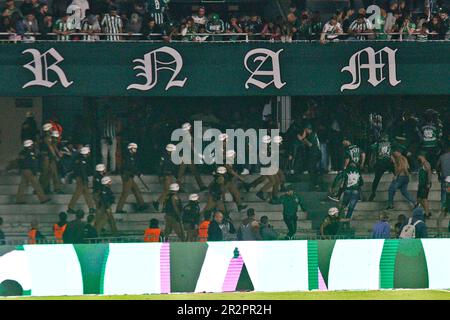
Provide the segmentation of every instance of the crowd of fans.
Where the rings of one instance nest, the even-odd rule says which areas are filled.
[[[380,1],[381,11],[374,15],[367,12],[365,8],[357,8],[351,7],[337,11],[329,21],[325,20],[318,11],[312,12],[306,8],[299,8],[294,4],[290,6],[289,11],[275,19],[267,19],[258,13],[250,12],[231,13],[221,16],[216,12],[210,12],[207,7],[202,6],[190,16],[180,17],[176,15],[176,9],[170,10],[168,0],[140,0],[116,2],[112,0],[99,1],[77,0],[70,1],[62,0],[53,0],[50,8],[45,0],[25,0],[17,7],[14,0],[7,0],[2,12],[0,32],[7,33],[6,39],[17,41],[32,41],[36,39],[77,40],[91,41],[102,40],[116,41],[121,40],[170,40],[193,41],[242,40],[271,40],[276,41],[309,40],[334,41],[341,39],[380,39],[435,40],[449,39],[450,34],[449,29],[448,9],[431,6],[427,0],[415,9],[411,8],[407,0]]]
[[[162,207],[166,215],[166,229],[157,231],[159,222],[152,220],[146,233],[147,240],[166,239],[174,230],[180,240],[197,241],[230,240],[236,238],[243,240],[274,239],[293,239],[297,231],[298,209],[309,215],[300,194],[287,184],[283,172],[289,174],[308,174],[312,191],[328,191],[321,178],[324,173],[338,174],[329,191],[331,200],[339,202],[339,206],[330,210],[320,229],[320,234],[324,236],[336,235],[347,229],[356,205],[360,200],[373,201],[381,175],[393,173],[394,178],[389,188],[388,210],[393,209],[395,192],[399,188],[411,206],[411,220],[400,217],[395,229],[390,227],[387,215],[383,214],[373,230],[373,237],[399,237],[405,227],[412,225],[417,229],[417,237],[427,237],[425,220],[431,216],[428,198],[433,175],[437,174],[441,187],[441,212],[449,210],[450,172],[450,121],[448,108],[443,108],[441,114],[433,109],[423,109],[417,112],[411,109],[396,110],[390,107],[377,112],[356,106],[338,105],[332,113],[314,100],[309,100],[301,110],[297,109],[290,129],[275,140],[281,147],[281,169],[274,176],[260,177],[251,183],[243,176],[260,173],[260,165],[239,165],[220,167],[204,165],[188,165],[174,166],[169,158],[174,146],[166,145],[173,130],[181,127],[190,131],[191,125],[182,121],[204,120],[203,125],[220,129],[235,128],[275,129],[279,127],[269,111],[250,107],[252,117],[244,117],[238,109],[221,113],[222,109],[196,114],[188,110],[142,116],[150,108],[131,107],[133,117],[153,119],[152,127],[144,125],[140,129],[153,131],[155,135],[139,131],[128,136],[124,133],[136,129],[137,121],[122,121],[109,106],[100,114],[104,116],[92,125],[99,131],[76,126],[83,120],[77,119],[73,130],[64,130],[55,115],[44,122],[42,133],[32,114],[28,113],[22,127],[22,139],[24,148],[19,157],[19,167],[22,173],[22,181],[17,194],[17,203],[26,203],[22,193],[27,183],[31,183],[41,203],[48,203],[52,194],[63,193],[63,184],[76,183],[76,188],[68,207],[67,213],[77,215],[73,237],[95,238],[109,223],[113,236],[117,232],[112,211],[115,200],[110,188],[112,181],[106,173],[121,174],[123,185],[122,194],[116,207],[116,213],[127,213],[123,210],[126,199],[131,192],[137,197],[136,211],[146,211],[147,207],[134,180],[144,172],[143,163],[152,163],[151,158],[143,159],[145,141],[150,143],[147,153],[157,158],[149,172],[159,174],[164,192],[152,202],[157,213]],[[247,210],[247,217],[239,228],[232,220],[223,203],[226,193],[230,193],[240,212],[248,207],[242,201],[239,189],[255,189],[257,197],[272,204],[282,204],[282,217],[288,229],[287,236],[280,235],[271,227],[267,215],[258,220],[252,207]],[[200,192],[208,191],[207,205],[200,211],[198,194],[190,194],[188,202],[183,205],[177,193],[183,188],[184,173],[187,168],[195,176]],[[362,172],[375,172],[370,198],[364,197]],[[419,186],[416,197],[410,196],[408,188],[410,172],[418,172]],[[85,213],[75,210],[75,203],[83,195],[89,208],[88,224],[81,221]],[[62,238],[68,217],[63,213],[54,228],[61,241],[80,241]],[[209,175],[213,172],[214,180],[209,186],[204,185],[199,171]],[[30,237],[37,241],[37,222],[33,222]],[[229,149],[226,157],[235,157],[236,153]],[[139,136],[146,137],[137,143],[131,142]],[[90,155],[94,149],[102,149],[97,155]],[[97,146],[89,139],[97,136]],[[297,175],[293,179],[302,179],[302,175]],[[93,183],[91,192],[91,174]]]

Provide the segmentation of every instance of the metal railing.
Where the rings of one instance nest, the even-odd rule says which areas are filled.
[[[115,243],[139,243],[143,242],[143,234],[137,235],[115,236],[92,238],[85,239],[85,243],[90,244]],[[373,237],[369,235],[362,235],[340,234],[342,235],[331,236],[311,235],[297,236],[294,240],[333,240],[356,239],[373,239]],[[2,245],[20,245],[29,244],[26,238],[22,239],[6,240]],[[450,232],[433,232],[429,234],[429,238],[450,238]],[[55,244],[57,243],[55,239],[46,239],[38,241],[37,240],[37,244]],[[181,241],[175,236],[170,236],[168,243],[174,243]],[[228,241],[237,240],[235,235]],[[285,239],[281,236],[278,240],[283,240]]]
[[[181,34],[177,33],[167,37],[170,42],[252,42],[262,42],[315,42],[352,41],[363,41],[367,40],[374,41],[420,41],[420,39],[412,39],[408,37],[414,37],[422,34],[419,32],[408,33],[402,32],[381,32],[359,33],[328,33],[324,32],[320,33],[320,39],[300,40],[295,39],[292,35],[274,35],[270,33],[219,33],[215,34],[207,33],[191,33]],[[147,42],[166,42],[163,39],[164,35],[160,33],[152,33],[148,34],[138,33],[112,33],[96,32],[92,33],[82,32],[75,32],[64,35],[55,33],[48,33],[44,35],[40,33],[25,33],[22,35],[10,32],[0,32],[0,42],[11,42],[15,43],[20,42],[49,41],[72,41],[95,42],[101,41],[112,42],[132,41]],[[445,40],[425,40],[428,41],[449,41],[450,35],[448,32]],[[40,36],[53,37],[55,39],[43,39],[35,38]],[[430,32],[425,35],[438,36],[437,32]],[[386,36],[390,39],[376,39],[380,36]],[[119,39],[103,39],[106,37],[119,37]],[[147,39],[150,37],[161,37],[161,39]],[[59,37],[67,37],[67,40],[57,39]],[[312,39],[319,34],[310,34]],[[357,39],[354,37],[368,37],[365,39]],[[398,36],[398,39],[392,39],[391,36]],[[89,39],[81,39],[85,36],[91,37]],[[7,39],[1,39],[3,37],[7,37]]]

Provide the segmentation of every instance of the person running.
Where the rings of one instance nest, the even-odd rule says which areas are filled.
[[[163,190],[157,200],[152,202],[153,206],[156,211],[159,211],[161,205],[161,208],[166,201],[169,191],[169,186],[173,183],[176,172],[176,167],[171,158],[172,153],[176,151],[176,146],[173,144],[169,144],[165,146],[165,151],[160,160],[160,170],[159,179],[162,183],[163,187]]]
[[[80,149],[80,153],[75,161],[74,166],[74,174],[76,178],[76,188],[74,193],[69,203],[67,212],[70,214],[74,214],[77,212],[74,208],[78,199],[82,196],[84,197],[85,201],[89,208],[89,213],[95,213],[95,205],[90,193],[89,186],[88,187],[89,180],[89,176],[92,176],[91,170],[92,170],[90,162],[90,147],[84,147]]]
[[[351,162],[344,171],[343,174],[343,192],[344,194],[341,205],[341,211],[347,208],[347,212],[345,217],[348,221],[352,219],[353,212],[358,202],[361,198],[361,189],[364,183],[361,172],[358,166],[355,162]]]
[[[282,204],[283,208],[283,219],[288,229],[288,232],[286,236],[286,240],[293,240],[297,231],[297,222],[298,218],[297,213],[299,208],[308,216],[307,211],[300,196],[295,192],[292,186],[288,186],[288,190],[283,194],[276,200],[277,203]]]
[[[37,176],[39,169],[39,162],[37,157],[34,151],[34,142],[31,140],[25,140],[23,143],[24,148],[19,155],[19,168],[21,172],[21,180],[18,189],[16,197],[16,204],[25,204],[25,200],[24,196],[25,190],[28,184],[31,184],[37,197],[42,204],[49,202],[50,200],[44,193],[43,189],[38,181]]]
[[[383,134],[380,141],[374,144],[370,147],[372,156],[375,162],[374,167],[375,175],[374,179],[372,183],[372,188],[371,193],[368,200],[373,201],[376,196],[376,192],[380,181],[385,172],[393,172],[394,168],[391,160],[392,152],[392,145],[387,134]]]
[[[395,150],[392,156],[392,160],[394,164],[394,178],[390,185],[388,193],[388,203],[387,210],[394,209],[393,202],[396,191],[400,189],[402,194],[413,208],[415,206],[415,202],[411,196],[408,191],[409,177],[409,165],[406,157],[402,155],[400,151]]]
[[[426,154],[422,152],[419,154],[418,159],[419,164],[418,177],[419,182],[418,184],[417,199],[417,203],[421,205],[425,212],[425,218],[430,218],[432,214],[431,214],[429,206],[428,198],[429,192],[431,188],[432,182],[432,172],[430,163],[426,160]]]
[[[337,175],[334,180],[328,198],[334,201],[338,202],[340,199],[343,192],[344,173],[349,164],[354,163],[361,171],[364,166],[366,154],[360,147],[352,143],[350,137],[344,137],[342,144],[344,147],[344,170]]]
[[[112,208],[111,208],[115,201],[114,195],[111,189],[112,180],[109,176],[104,176],[101,181],[102,186],[99,199],[99,210],[96,216],[95,221],[95,227],[99,235],[101,233],[105,224],[108,223],[111,231],[113,235],[116,235],[118,231],[114,217],[112,212]]]
[[[187,168],[192,173],[196,181],[201,192],[208,189],[203,182],[201,177],[197,170],[197,167],[194,160],[197,156],[195,153],[196,151],[194,147],[194,142],[193,142],[191,129],[192,127],[190,123],[186,123],[182,125],[182,129],[185,133],[184,140],[185,138],[190,146],[191,152],[190,162],[186,163],[182,162],[179,167],[177,182],[180,186],[181,189],[183,189],[184,179],[185,173]]]
[[[193,242],[197,241],[198,230],[199,226],[200,216],[199,198],[198,194],[189,194],[189,202],[184,206],[182,220],[184,229],[186,232],[186,241]]]
[[[170,185],[169,190],[170,191],[166,200],[164,204],[165,220],[165,226],[164,235],[167,241],[172,231],[175,231],[179,239],[184,242],[185,240],[184,229],[182,223],[182,204],[181,200],[178,195],[179,187],[178,183],[174,183]]]
[[[204,214],[209,211],[213,210],[217,210],[221,212],[225,212],[224,198],[226,190],[225,183],[225,175],[227,170],[224,166],[219,166],[214,174],[213,179],[208,188],[209,192],[208,193],[208,198],[207,203],[203,209],[201,214]]]
[[[235,180],[238,180],[245,183],[244,179],[236,172],[233,165],[236,154],[235,150],[228,150],[226,153],[226,163],[225,165],[226,171],[224,175],[225,181],[225,189],[232,195],[233,199],[236,204],[239,212],[247,208],[247,205],[243,204],[242,205],[241,196]]]
[[[138,166],[137,152],[138,146],[136,143],[129,143],[127,148],[128,150],[124,158],[124,161],[122,169],[122,192],[117,205],[116,209],[116,213],[127,213],[123,210],[126,200],[131,192],[133,193],[136,199],[138,207],[138,212],[145,211],[149,206],[144,202],[141,191],[134,180],[135,176],[141,176],[142,174]]]

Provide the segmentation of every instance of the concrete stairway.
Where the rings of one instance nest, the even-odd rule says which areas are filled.
[[[4,220],[3,230],[8,239],[24,239],[30,227],[30,222],[36,219],[39,223],[40,229],[43,234],[52,238],[52,226],[58,219],[58,213],[67,210],[67,204],[76,185],[70,184],[63,187],[64,194],[55,194],[51,195],[52,202],[41,205],[33,194],[31,187],[27,189],[26,204],[15,204],[15,196],[20,177],[15,175],[0,176],[0,215]],[[147,212],[136,213],[134,209],[134,197],[132,194],[124,208],[129,213],[123,214],[115,214],[118,228],[122,235],[141,235],[147,226],[150,219],[155,218],[160,221],[160,225],[164,230],[164,213],[156,212],[151,205]],[[285,225],[281,217],[282,206],[265,203],[256,196],[256,191],[248,192],[243,191],[242,195],[243,201],[250,208],[254,208],[257,213],[258,218],[264,215],[268,216],[274,228],[285,234]],[[143,194],[145,202],[150,204],[152,200],[156,200],[161,190],[161,186],[156,176],[146,176],[142,178],[149,188],[149,193],[141,183],[137,182]],[[299,238],[317,234],[312,228],[312,222],[307,219],[306,214],[299,212],[298,233]],[[226,207],[236,227],[238,227],[241,221],[246,215],[246,210],[238,212],[234,202],[227,202]],[[198,192],[197,186],[193,177],[188,176],[181,195],[183,203],[187,202],[189,193]],[[112,189],[118,199],[122,187],[120,177],[114,175]],[[200,194],[200,207],[203,208],[207,199],[207,191]],[[76,207],[87,211],[87,207],[81,197]],[[212,178],[204,175],[203,179],[205,183],[209,183]],[[247,181],[251,181],[258,176],[249,176]]]
[[[15,196],[20,178],[15,175],[2,175],[0,179],[0,215],[4,220],[3,230],[8,239],[24,239],[30,226],[30,222],[35,219],[39,221],[41,232],[52,239],[52,226],[58,219],[58,213],[67,210],[67,206],[75,186],[73,184],[64,186],[64,194],[58,194],[51,195],[52,201],[41,206],[29,187],[26,198],[27,204],[21,205],[15,204]],[[299,212],[299,220],[297,237],[308,237],[316,235],[320,222],[327,213],[327,209],[338,204],[327,199],[326,192],[312,192],[308,190],[307,176],[289,176],[288,181],[294,184],[304,200],[309,216]],[[379,185],[377,196],[374,202],[359,202],[355,211],[352,226],[358,236],[368,236],[373,225],[378,219],[378,213],[386,208],[387,192],[391,179],[391,175],[385,175]],[[159,220],[164,229],[164,214],[157,212],[151,207],[145,213],[134,213],[134,198],[131,194],[124,209],[129,212],[125,214],[115,214],[120,232],[124,235],[141,235],[152,217]],[[242,192],[243,201],[250,207],[255,209],[258,218],[267,215],[275,229],[284,234],[287,230],[282,219],[282,206],[265,203],[256,197],[256,190],[250,192]],[[440,202],[440,186],[437,177],[433,177],[433,184],[429,199],[433,215],[427,222],[430,231],[437,231]],[[161,189],[157,176],[146,176],[142,178],[149,188],[149,192],[138,182],[146,203],[150,203],[157,198]],[[395,200],[395,210],[389,210],[392,224],[396,224],[397,215],[404,214],[409,217],[411,210],[398,191]],[[234,202],[227,202],[226,206],[237,228],[245,215],[245,210],[239,213]],[[194,178],[188,175],[181,198],[185,203],[190,192],[198,192]],[[365,185],[363,191],[365,199],[370,193],[373,174],[364,175]],[[121,189],[121,182],[120,177],[114,175],[112,190],[119,196]],[[417,177],[412,176],[409,189],[414,198],[417,190]],[[203,191],[200,195],[201,208],[205,205],[207,193]],[[334,180],[334,175],[325,175],[324,180],[328,185]],[[84,201],[80,199],[77,207],[87,211]],[[441,221],[440,225],[446,228],[449,222],[448,217]],[[203,179],[206,184],[211,181],[211,177],[205,175]],[[252,181],[257,176],[247,176],[246,181]]]

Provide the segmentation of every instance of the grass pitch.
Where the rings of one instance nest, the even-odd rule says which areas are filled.
[[[177,294],[141,295],[127,295],[105,296],[94,295],[74,296],[48,297],[7,297],[1,299],[40,300],[450,300],[450,290],[381,290],[379,291],[323,291],[301,292],[279,292],[275,293],[259,292],[216,293]]]

